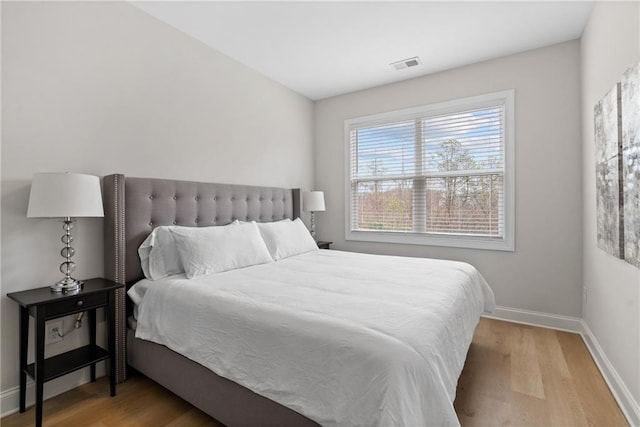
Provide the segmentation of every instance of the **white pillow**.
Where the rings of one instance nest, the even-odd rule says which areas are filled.
[[[138,249],[138,253],[140,258],[144,275],[147,279],[156,280],[175,274],[185,273],[184,272],[175,243],[173,235],[170,230],[179,227],[175,226],[160,226],[155,228]]]
[[[191,278],[253,265],[267,263],[273,261],[258,228],[255,223],[241,223],[224,226],[201,227],[197,228],[183,227],[178,227],[171,230],[175,240],[177,249],[187,278]]]
[[[182,265],[171,229],[182,228],[189,228],[182,226],[157,226],[143,242],[138,249],[139,257],[141,261],[141,266],[145,277],[150,280],[157,280],[172,275],[185,273]],[[238,220],[234,220],[231,224],[239,224]]]
[[[258,226],[269,251],[274,260],[277,260],[304,253],[312,251],[319,250],[315,241],[300,218],[298,218],[293,221],[289,220],[285,220],[268,223],[259,223]]]

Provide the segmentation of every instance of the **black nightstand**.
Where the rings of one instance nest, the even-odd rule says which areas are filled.
[[[91,381],[96,381],[95,366],[97,362],[110,359],[110,394],[115,397],[116,391],[115,364],[115,290],[124,286],[105,279],[97,278],[84,281],[84,286],[80,291],[66,293],[52,292],[49,287],[45,287],[6,294],[20,305],[20,346],[19,350],[20,366],[20,412],[24,412],[26,403],[26,376],[33,378],[36,386],[36,426],[40,427],[42,423],[43,387],[46,382],[85,367],[91,366]],[[69,315],[87,311],[90,335],[90,344],[46,359],[44,355],[45,339],[45,321]],[[96,345],[96,309],[100,307],[105,307],[108,319],[108,351]],[[29,321],[30,314],[35,320],[35,363],[27,364]]]
[[[316,242],[317,244],[319,249],[330,249],[330,245],[334,242],[328,241],[318,241]]]

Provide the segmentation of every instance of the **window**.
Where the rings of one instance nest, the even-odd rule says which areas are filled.
[[[345,121],[346,171],[346,240],[354,240],[463,247],[514,251],[514,152],[513,141],[514,91],[502,92],[354,119]]]

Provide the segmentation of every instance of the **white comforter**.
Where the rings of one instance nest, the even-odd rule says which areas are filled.
[[[155,281],[142,280],[128,292],[138,307],[136,337],[161,344],[256,392],[292,409],[325,426],[394,426],[459,425],[453,406],[457,383],[480,313],[494,309],[493,293],[477,270],[466,263],[428,259],[382,256],[323,250],[300,255],[276,262],[188,280],[182,275]]]

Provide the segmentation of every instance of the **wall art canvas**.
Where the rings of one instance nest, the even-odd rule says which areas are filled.
[[[622,160],[621,165],[623,189],[623,223],[624,257],[626,261],[640,268],[640,62],[623,73],[621,85],[621,106],[622,118],[621,122],[622,132]]]
[[[622,196],[620,189],[619,158],[620,145],[619,130],[619,104],[620,84],[616,84],[594,107],[594,125],[596,152],[596,178],[597,228],[597,244],[599,248],[610,254],[619,258],[624,258],[621,224],[620,220]]]

